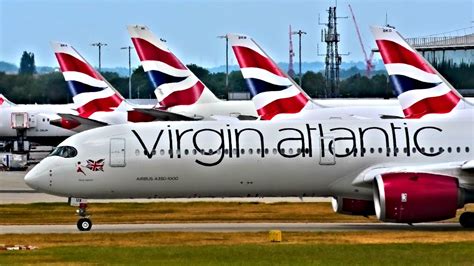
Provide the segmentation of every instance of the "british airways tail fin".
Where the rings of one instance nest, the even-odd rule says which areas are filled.
[[[0,108],[5,107],[9,107],[17,105],[15,104],[9,100],[2,94],[0,94]]]
[[[72,96],[78,112],[81,117],[88,118],[97,113],[112,112],[119,108],[125,99],[103,78],[101,74],[97,71],[71,46],[65,43],[53,42],[51,44],[63,75],[68,85],[69,90]]]
[[[406,118],[417,119],[429,114],[445,114],[457,109],[472,108],[446,79],[421,55],[393,28],[389,27],[377,27],[373,26],[371,29],[393,86],[394,92],[397,96]]]
[[[246,82],[256,108],[259,115],[262,120],[270,120],[280,114],[287,114],[298,113],[304,109],[317,108],[321,106],[316,105],[306,93],[283,71],[276,64],[257,44],[253,39],[248,36],[236,34],[228,34],[227,36],[239,65],[243,76]]]
[[[150,82],[155,90],[155,94],[158,100],[160,106],[166,109],[174,106],[185,105],[191,105],[197,103],[206,103],[219,102],[220,100],[208,89],[204,83],[200,80],[169,50],[164,42],[158,38],[145,26],[136,25],[132,25],[127,27],[133,43],[144,70],[147,74]]]

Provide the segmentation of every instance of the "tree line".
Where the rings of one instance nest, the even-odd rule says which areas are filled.
[[[0,72],[0,93],[4,94],[7,98],[16,103],[30,104],[35,103],[42,104],[46,103],[55,104],[72,102],[72,98],[63,77],[59,71],[40,75],[35,74],[34,54],[25,52],[20,65],[19,74],[15,75]],[[392,87],[388,78],[385,74],[377,74],[369,78],[360,74],[356,74],[340,81],[339,87],[339,97],[346,98],[393,98]],[[226,73],[211,73],[206,69],[191,63],[188,68],[199,78],[203,81],[216,96],[226,100],[228,92],[248,92],[247,87],[240,71],[233,71],[229,73],[229,85],[226,90]],[[448,62],[435,65],[439,72],[443,75],[458,89],[474,89],[474,64],[464,64],[456,65]],[[324,75],[320,72],[307,71],[302,77],[302,86],[308,95],[314,98],[326,98],[326,81]],[[155,98],[153,90],[142,67],[133,70],[132,79],[132,98]],[[103,77],[118,90],[124,97],[129,98],[128,87],[128,77],[122,77],[114,72],[102,72]],[[298,82],[297,76],[294,81]]]

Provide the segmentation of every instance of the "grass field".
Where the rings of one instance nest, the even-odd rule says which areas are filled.
[[[90,204],[89,210],[92,214],[93,221],[97,224],[104,223],[162,223],[185,222],[378,222],[375,217],[367,217],[344,215],[334,213],[330,203],[325,202],[309,203],[249,203],[227,202],[192,202],[190,203],[98,203]],[[35,204],[10,204],[0,205],[0,224],[4,225],[9,224],[76,224],[75,208],[63,203],[37,203]],[[467,205],[466,210],[474,211],[474,205]],[[457,218],[448,221],[457,222]],[[463,212],[459,210],[458,215]]]
[[[320,264],[359,265],[375,264],[402,265],[418,264],[425,265],[447,265],[452,264],[471,265],[474,261],[473,243],[474,232],[348,232],[314,233],[283,233],[283,243],[268,243],[267,233],[135,233],[113,234],[76,234],[40,235],[5,235],[3,241],[20,244],[37,244],[40,249],[31,251],[0,251],[0,264],[29,264],[33,263],[54,264],[86,264],[109,263],[117,264],[202,265],[288,265],[316,265]]]
[[[100,233],[52,234],[0,234],[0,244],[13,245],[33,245],[39,249],[30,251],[0,251],[0,265],[9,264],[35,264],[80,265],[103,264],[204,265],[329,265],[380,265],[384,264],[393,265],[446,265],[451,264],[474,265],[474,231],[459,230],[447,231],[424,231],[408,230],[406,231],[334,232],[283,232],[283,243],[269,243],[268,232],[250,233],[147,232],[139,233]],[[90,208],[95,223],[160,223],[183,222],[378,222],[374,217],[366,218],[335,214],[329,203],[237,203],[194,202],[186,203],[93,203]],[[0,205],[0,224],[74,224],[77,218],[74,214],[74,208],[66,204],[50,203],[18,204]],[[474,206],[470,205],[466,208],[472,211]]]

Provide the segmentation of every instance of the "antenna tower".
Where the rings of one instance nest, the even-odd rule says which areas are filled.
[[[293,59],[295,55],[293,48],[292,33],[291,25],[289,25],[289,57],[288,72],[287,72],[290,77],[293,78],[294,78],[295,74],[294,68]]]

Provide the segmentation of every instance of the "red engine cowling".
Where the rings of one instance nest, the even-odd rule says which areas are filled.
[[[375,215],[374,202],[370,200],[363,200],[347,198],[339,197],[334,197],[332,200],[332,205],[334,212],[343,214],[352,215],[360,215],[362,216]]]
[[[455,217],[457,209],[461,207],[459,203],[461,192],[459,188],[458,180],[454,177],[442,175],[425,173],[390,173],[377,176],[374,185],[374,200],[376,214],[378,219],[388,222],[407,223],[429,222],[443,220]]]

